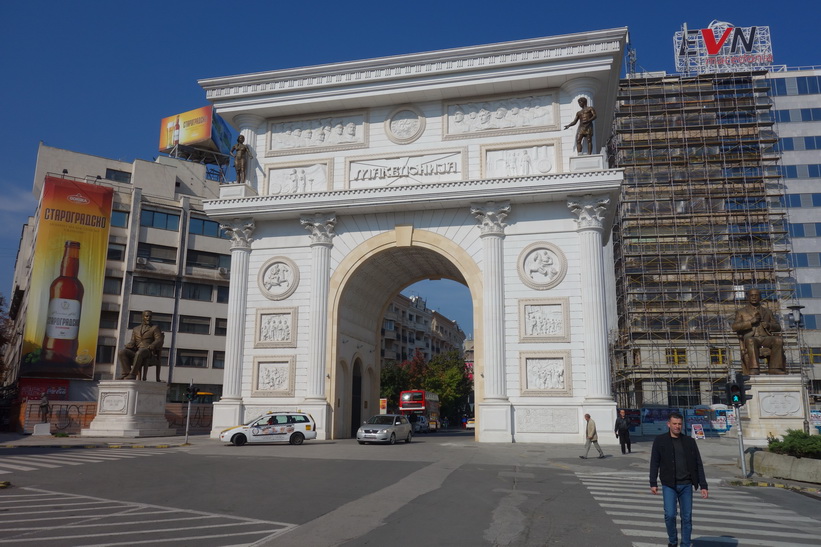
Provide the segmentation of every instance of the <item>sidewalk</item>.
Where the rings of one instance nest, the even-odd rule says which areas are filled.
[[[37,436],[26,434],[0,432],[0,448],[38,447],[43,448],[167,448],[185,446],[185,436],[129,438],[92,437],[71,436],[61,437],[50,435]],[[199,434],[197,435],[189,435],[188,445],[204,444],[206,442],[219,442],[211,440],[208,434]]]

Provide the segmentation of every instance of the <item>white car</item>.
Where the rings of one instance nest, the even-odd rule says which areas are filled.
[[[252,420],[246,424],[233,427],[223,430],[219,437],[222,442],[231,443],[237,446],[243,446],[246,442],[255,443],[287,442],[293,445],[301,445],[304,440],[317,439],[315,420],[309,414],[298,412],[270,412]]]

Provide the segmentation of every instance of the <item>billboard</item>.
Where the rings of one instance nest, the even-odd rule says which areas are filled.
[[[225,121],[215,113],[213,106],[208,106],[164,118],[161,122],[159,148],[160,152],[168,153],[177,145],[189,146],[213,151],[228,155],[231,147],[231,133]]]
[[[46,176],[39,207],[38,226],[31,271],[23,345],[23,359],[20,370],[21,377],[93,379],[93,375],[108,247],[108,238],[113,196],[113,189],[61,178]]]
[[[674,52],[677,72],[691,74],[722,73],[756,70],[765,70],[772,65],[773,58],[769,27],[736,27],[726,22],[712,21],[707,29],[689,30],[685,27],[674,35]]]

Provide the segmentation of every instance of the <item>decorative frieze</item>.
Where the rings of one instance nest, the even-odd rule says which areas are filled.
[[[520,278],[525,285],[535,290],[546,290],[554,287],[561,283],[567,273],[567,259],[559,247],[551,243],[542,241],[534,243],[528,246],[521,252],[517,261],[517,269]]]
[[[445,117],[443,126],[444,140],[484,136],[549,131],[556,131],[560,129],[558,121],[559,112],[555,92],[551,91],[531,94],[484,98],[445,103]]]
[[[257,309],[255,336],[255,347],[295,347],[297,338],[297,308],[279,308],[277,309]]]
[[[263,295],[270,300],[282,300],[288,298],[296,289],[299,283],[299,270],[294,262],[287,257],[277,256],[266,261],[260,269],[257,278],[258,287]]]
[[[295,365],[295,358],[291,356],[273,356],[269,357],[254,357],[251,397],[293,397],[294,393]]]
[[[482,178],[499,179],[515,177],[536,176],[546,175],[561,172],[561,161],[560,148],[558,139],[551,140],[510,143],[503,145],[489,145],[481,147],[482,163]]]
[[[570,342],[569,315],[569,300],[565,297],[555,299],[525,299],[519,301],[520,342]]]
[[[287,195],[330,191],[332,187],[332,164],[330,160],[318,162],[297,163],[269,166],[266,178],[267,182],[264,194],[271,195]]]
[[[352,112],[354,113],[329,114],[320,117],[282,120],[273,121],[269,124],[266,156],[275,156],[305,153],[310,153],[366,147],[368,145],[367,116],[365,112]]]
[[[572,395],[572,389],[570,355],[569,351],[555,351],[551,352],[521,352],[520,357],[520,371],[522,384],[520,389],[522,396],[567,396]]]

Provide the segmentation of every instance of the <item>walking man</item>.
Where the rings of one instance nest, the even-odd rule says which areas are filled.
[[[682,434],[683,418],[680,413],[674,412],[669,415],[667,425],[670,431],[656,437],[652,446],[650,462],[650,490],[655,496],[658,492],[658,479],[661,478],[664,508],[664,516],[668,537],[668,546],[678,546],[676,519],[677,505],[681,515],[681,547],[691,547],[693,488],[700,488],[702,499],[708,499],[708,487],[699,450],[695,440]]]
[[[599,459],[606,458],[598,443],[598,440],[595,422],[591,418],[590,414],[585,414],[584,417],[587,422],[586,431],[585,456],[580,456],[581,459],[587,459],[591,444],[595,447],[599,454]]]
[[[631,444],[629,426],[630,428],[630,422],[626,417],[626,411],[623,409],[619,411],[619,417],[616,419],[614,431],[616,436],[619,440],[622,454],[631,453]]]

